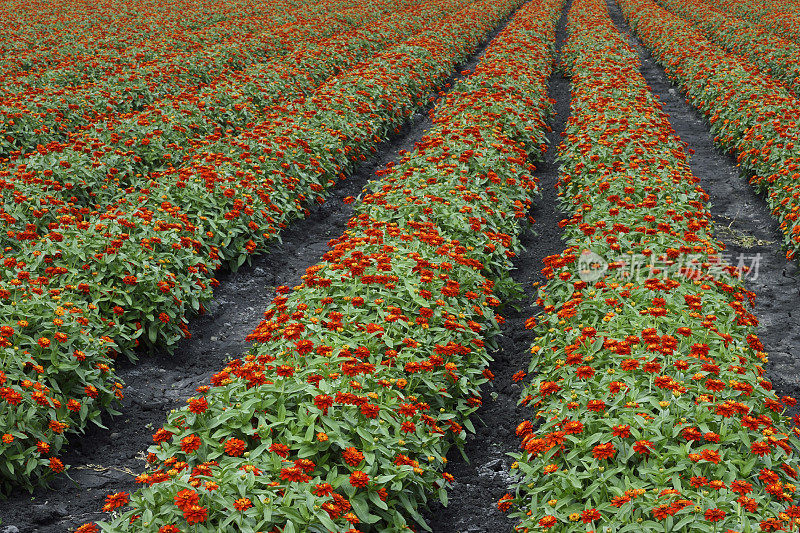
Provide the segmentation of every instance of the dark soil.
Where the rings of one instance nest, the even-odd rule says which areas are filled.
[[[524,288],[526,296],[524,300],[507,305],[502,313],[506,321],[489,369],[496,375],[494,381],[482,388],[483,403],[472,419],[477,433],[468,436],[464,451],[468,462],[455,447],[448,455],[448,470],[455,478],[455,483],[448,495],[448,507],[433,502],[426,517],[434,533],[467,533],[512,531],[514,523],[497,509],[497,501],[510,489],[511,479],[508,473],[513,460],[507,455],[518,450],[519,440],[515,433],[516,427],[524,418],[525,410],[517,406],[522,386],[511,379],[520,370],[527,372],[533,333],[525,328],[525,321],[542,311],[534,305],[537,290],[534,284],[546,282],[541,272],[544,257],[562,252],[564,247],[558,222],[564,217],[559,210],[555,186],[559,169],[555,156],[570,112],[570,81],[558,71],[551,76],[548,89],[549,97],[555,100],[555,114],[550,123],[553,131],[548,134],[548,148],[544,162],[537,164],[537,173],[541,193],[530,214],[536,219],[531,231],[521,237],[525,249],[516,256],[512,278]],[[556,36],[559,55],[565,36],[567,5],[558,24]]]
[[[172,356],[166,353],[142,354],[138,362],[119,361],[117,365],[118,374],[125,384],[125,398],[117,409],[123,413],[115,417],[105,416],[103,422],[107,429],[90,426],[84,435],[73,436],[63,452],[62,459],[69,466],[68,475],[57,478],[46,488],[37,489],[33,494],[21,491],[0,502],[0,533],[66,533],[87,522],[108,518],[101,510],[107,494],[134,491],[139,487],[133,478],[144,470],[146,449],[152,444],[152,434],[165,422],[168,411],[177,408],[229,360],[246,352],[250,344],[244,339],[261,321],[263,311],[275,295],[274,288],[281,285],[295,286],[307,267],[316,264],[328,249],[328,241],[341,235],[352,213],[352,207],[344,203],[344,198],[360,194],[366,183],[389,162],[398,162],[400,150],[411,151],[431,125],[429,114],[435,100],[446,94],[455,82],[463,77],[460,72],[474,69],[489,42],[506,26],[510,16],[484,39],[465,63],[456,66],[453,72],[431,96],[431,105],[414,114],[398,134],[377,146],[375,154],[331,190],[326,204],[310,208],[310,216],[293,224],[281,234],[282,242],[272,244],[266,253],[255,257],[252,264],[241,267],[237,272],[218,272],[220,284],[204,315],[190,319],[191,338],[180,342]]]

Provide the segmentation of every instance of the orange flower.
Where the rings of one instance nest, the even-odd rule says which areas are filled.
[[[599,511],[593,508],[583,511],[581,514],[581,519],[583,523],[589,523],[600,519],[601,515]]]
[[[751,446],[751,453],[756,454],[754,455],[762,456],[766,455],[770,453],[770,448],[768,442],[754,442]]]
[[[649,455],[652,451],[653,442],[645,440],[640,440],[635,443],[633,447],[634,451],[640,454],[645,455]]]
[[[593,451],[593,455],[596,459],[601,460],[607,459],[614,456],[616,449],[611,442],[607,442],[607,443],[594,446]]]
[[[705,460],[717,464],[721,461],[721,455],[716,451],[707,449],[703,449],[701,452],[701,457]]]
[[[354,487],[365,487],[369,482],[369,478],[367,474],[361,471],[355,471],[350,475],[349,480],[350,484]]]
[[[233,457],[238,457],[242,455],[247,448],[247,446],[245,442],[239,439],[231,438],[226,441],[224,447],[225,453]]]
[[[187,401],[189,405],[189,411],[193,413],[199,414],[205,412],[209,406],[207,401],[205,397],[201,397],[199,398],[192,398]]]
[[[182,510],[186,509],[194,505],[197,505],[199,501],[199,497],[198,493],[190,489],[184,489],[179,491],[174,498],[174,502],[177,507]]]
[[[203,522],[207,519],[207,509],[203,507],[197,505],[193,505],[183,510],[184,517],[190,525],[198,523]]]
[[[505,495],[500,498],[497,505],[498,509],[502,512],[506,512],[511,506],[513,502],[513,496],[507,492]]]
[[[234,503],[234,508],[240,511],[244,511],[249,508],[253,506],[252,501],[247,498],[239,498]]]
[[[129,500],[128,494],[124,492],[121,492],[113,494],[107,496],[103,507],[103,511],[109,512],[117,508],[128,504]]]
[[[201,444],[201,440],[196,434],[191,434],[181,440],[181,450],[187,453],[192,453],[198,449]]]
[[[304,472],[301,468],[296,466],[286,468],[282,468],[280,472],[280,478],[292,482],[302,482],[304,483],[309,481],[310,477],[304,473]]]
[[[49,460],[49,467],[53,472],[58,473],[64,472],[65,468],[62,462],[58,458],[52,457]]]
[[[547,515],[542,518],[538,521],[538,525],[543,528],[552,528],[557,523],[557,519],[555,516]]]
[[[364,458],[364,455],[354,447],[348,447],[342,452],[342,456],[345,462],[346,463],[351,466],[358,466]]]

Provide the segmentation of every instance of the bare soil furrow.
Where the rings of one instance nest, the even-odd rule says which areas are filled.
[[[519,371],[527,371],[530,346],[534,337],[525,327],[525,321],[542,310],[535,307],[536,291],[535,283],[543,283],[545,279],[541,272],[544,257],[561,252],[564,248],[558,223],[565,216],[559,211],[556,184],[559,168],[555,157],[570,110],[569,79],[554,71],[549,83],[548,94],[555,102],[545,161],[536,166],[541,194],[530,214],[536,220],[531,230],[521,238],[526,250],[516,256],[512,278],[524,288],[525,298],[517,302],[507,302],[502,314],[506,319],[490,369],[495,376],[493,383],[482,390],[483,404],[473,417],[476,433],[468,436],[464,452],[468,460],[455,448],[448,455],[448,470],[455,478],[454,488],[449,492],[447,508],[435,502],[426,516],[434,533],[467,533],[512,531],[514,523],[497,509],[497,500],[508,491],[511,482],[507,472],[513,460],[507,454],[517,450],[518,440],[514,430],[523,417],[523,411],[517,407],[521,389],[512,377]],[[556,28],[557,58],[566,35],[564,30],[569,2]]]

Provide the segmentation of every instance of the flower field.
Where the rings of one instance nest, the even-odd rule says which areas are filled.
[[[797,392],[800,361],[777,380],[767,356],[781,335],[793,338],[800,326],[758,306],[759,288],[786,285],[779,275],[730,257],[716,197],[693,166],[693,155],[735,165],[742,178],[731,201],[772,219],[762,253],[780,252],[783,273],[796,268],[800,241],[799,50],[795,5],[745,0],[608,0],[383,0],[155,2],[24,4],[8,0],[0,46],[0,163],[2,246],[0,261],[0,498],[0,530],[42,532],[380,532],[465,529],[454,513],[476,531],[713,532],[791,531],[800,529]],[[120,441],[131,461],[115,465],[91,453],[91,440],[105,431],[126,435],[128,375],[138,392],[158,377],[136,374],[137,364],[167,361],[193,343],[198,319],[220,313],[215,297],[232,274],[248,276],[300,224],[331,236],[321,255],[298,240],[292,246],[308,265],[270,290],[271,301],[248,298],[258,317],[200,381],[171,370],[185,393],[155,410],[148,443]],[[645,80],[644,48],[705,120],[695,127],[719,148],[695,152],[674,123],[670,93]],[[135,485],[103,482],[101,503],[81,491],[88,468],[123,471]],[[338,192],[375,159],[389,161],[348,195]],[[348,213],[339,225],[314,222],[333,209]],[[470,445],[479,427],[497,428],[492,440]],[[517,355],[505,353],[509,336],[530,344]],[[549,209],[563,220],[549,229],[536,219]],[[488,449],[502,454],[485,482]],[[485,416],[493,402],[508,406],[502,415]],[[789,317],[796,304],[790,295],[781,299]],[[407,147],[388,158],[388,141]]]

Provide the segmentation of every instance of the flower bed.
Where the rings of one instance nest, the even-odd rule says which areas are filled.
[[[750,0],[722,0],[714,5],[727,12],[742,17],[783,38],[795,41],[800,41],[800,18],[797,13],[797,2],[784,2],[773,0],[754,1]]]
[[[708,198],[687,166],[684,148],[638,70],[638,57],[616,30],[601,0],[575,0],[568,18],[569,39],[563,54],[572,77],[572,111],[558,158],[562,161],[559,195],[573,216],[563,221],[567,250],[546,260],[547,285],[539,295],[545,313],[539,318],[527,382],[521,397],[533,416],[518,426],[522,451],[515,456],[516,490],[499,500],[500,509],[512,509],[520,531],[611,531],[616,532],[705,531],[774,531],[788,528],[800,515],[796,500],[798,430],[781,414],[795,399],[776,396],[762,372],[766,355],[755,333],[756,318],[746,310],[752,296],[736,278],[737,270],[718,259],[723,246],[712,238]]]
[[[315,123],[313,128],[287,116],[279,129],[254,128],[243,141],[223,153],[206,152],[203,164],[170,174],[140,190],[129,190],[121,200],[99,212],[63,205],[46,226],[48,233],[37,240],[34,230],[15,233],[15,248],[3,251],[0,282],[1,307],[9,321],[2,324],[14,328],[20,302],[31,315],[49,317],[55,306],[42,296],[56,295],[97,313],[102,328],[82,330],[65,342],[52,342],[43,348],[35,338],[13,334],[6,340],[4,388],[14,392],[15,401],[2,401],[2,415],[19,435],[2,445],[0,455],[10,458],[0,468],[5,484],[29,485],[45,474],[63,441],[49,426],[54,419],[68,431],[80,431],[90,419],[94,421],[119,392],[107,348],[130,354],[139,342],[171,346],[187,333],[185,316],[211,297],[214,270],[225,260],[239,266],[262,242],[274,237],[286,223],[304,214],[306,203],[320,196],[356,158],[361,157],[390,129],[403,123],[412,112],[427,103],[428,95],[490,30],[518,5],[519,1],[494,2],[486,0],[446,17],[413,39],[336,78],[337,82],[306,103],[302,120]],[[36,386],[46,389],[47,398],[37,403],[29,388]],[[36,452],[39,441],[50,445],[45,454]],[[78,412],[70,408],[70,399],[81,403]],[[386,100],[371,97],[382,94]]]
[[[183,22],[203,30],[194,32],[182,27],[153,34],[153,26],[167,28],[178,21],[164,20],[163,9],[148,13],[147,5],[137,5],[142,28],[130,23],[104,37],[114,43],[111,50],[90,36],[85,39],[48,38],[51,47],[37,47],[15,60],[2,76],[4,89],[0,103],[0,116],[5,117],[0,137],[0,156],[18,155],[55,142],[64,142],[91,123],[102,124],[126,119],[125,114],[140,112],[150,106],[163,107],[166,101],[202,99],[202,93],[214,90],[230,76],[242,71],[258,74],[264,67],[274,66],[277,58],[325,43],[330,38],[377,21],[399,6],[379,0],[354,6],[331,0],[312,4],[302,4],[292,9],[278,4],[266,7],[230,4],[213,13],[184,4],[174,4],[175,11],[186,17]],[[217,19],[225,29],[192,21],[192,17]],[[61,15],[80,8],[63,3],[55,8]],[[102,17],[109,14],[94,13],[87,17]],[[13,12],[24,18],[24,9]]]
[[[784,83],[795,95],[800,94],[800,45],[790,40],[782,38],[759,26],[721,11],[699,0],[682,1],[670,0],[659,0],[662,6],[691,22],[709,39],[720,45],[730,52],[745,57],[753,65]]]
[[[622,0],[620,4],[626,17],[645,45],[651,48],[670,76],[677,80],[687,92],[689,101],[709,118],[716,144],[735,153],[742,171],[751,177],[751,182],[758,191],[764,192],[783,233],[788,258],[794,257],[800,247],[800,226],[797,221],[799,210],[795,196],[800,196],[795,182],[800,173],[800,155],[797,149],[800,144],[800,101],[768,75],[762,74],[707,40],[684,20],[646,0]]]
[[[4,196],[9,201],[15,193],[36,197],[45,191],[65,201],[71,198],[83,206],[107,205],[109,197],[118,198],[133,184],[149,181],[155,172],[182,166],[203,155],[210,145],[236,144],[240,133],[265,120],[266,115],[298,105],[295,99],[311,95],[334,74],[344,72],[379,51],[393,46],[430,26],[432,21],[462,8],[466,2],[446,0],[429,4],[424,8],[412,5],[387,14],[376,10],[365,10],[361,23],[366,25],[326,39],[315,39],[295,45],[293,52],[253,65],[242,72],[216,78],[213,84],[150,101],[144,110],[133,113],[106,113],[94,120],[79,107],[72,116],[58,118],[61,125],[74,121],[78,130],[61,142],[51,142],[30,134],[29,127],[21,123],[20,135],[24,137],[23,155],[13,158],[9,168],[11,180],[21,173],[30,176],[18,186],[23,190],[6,190]],[[17,206],[14,214],[19,224],[34,222],[41,226],[51,221],[46,217],[32,217]],[[96,197],[101,186],[104,192],[104,199]],[[66,189],[53,187],[53,181]]]
[[[150,457],[154,467],[138,479],[147,485],[131,497],[133,509],[100,526],[106,531],[179,530],[191,524],[200,532],[233,528],[272,531],[354,531],[359,522],[384,531],[408,531],[407,518],[421,519],[416,511],[437,488],[443,498],[450,477],[442,473],[447,447],[462,442],[469,415],[480,403],[479,386],[488,379],[486,345],[497,332],[496,296],[515,290],[507,270],[535,190],[527,155],[541,156],[548,102],[546,94],[559,2],[526,5],[490,46],[474,74],[458,84],[434,115],[435,125],[412,152],[387,170],[364,196],[344,235],[332,241],[321,263],[308,269],[299,287],[282,289],[249,339],[256,342],[248,354],[229,363],[155,434]],[[109,511],[128,502],[125,494],[109,499]]]

